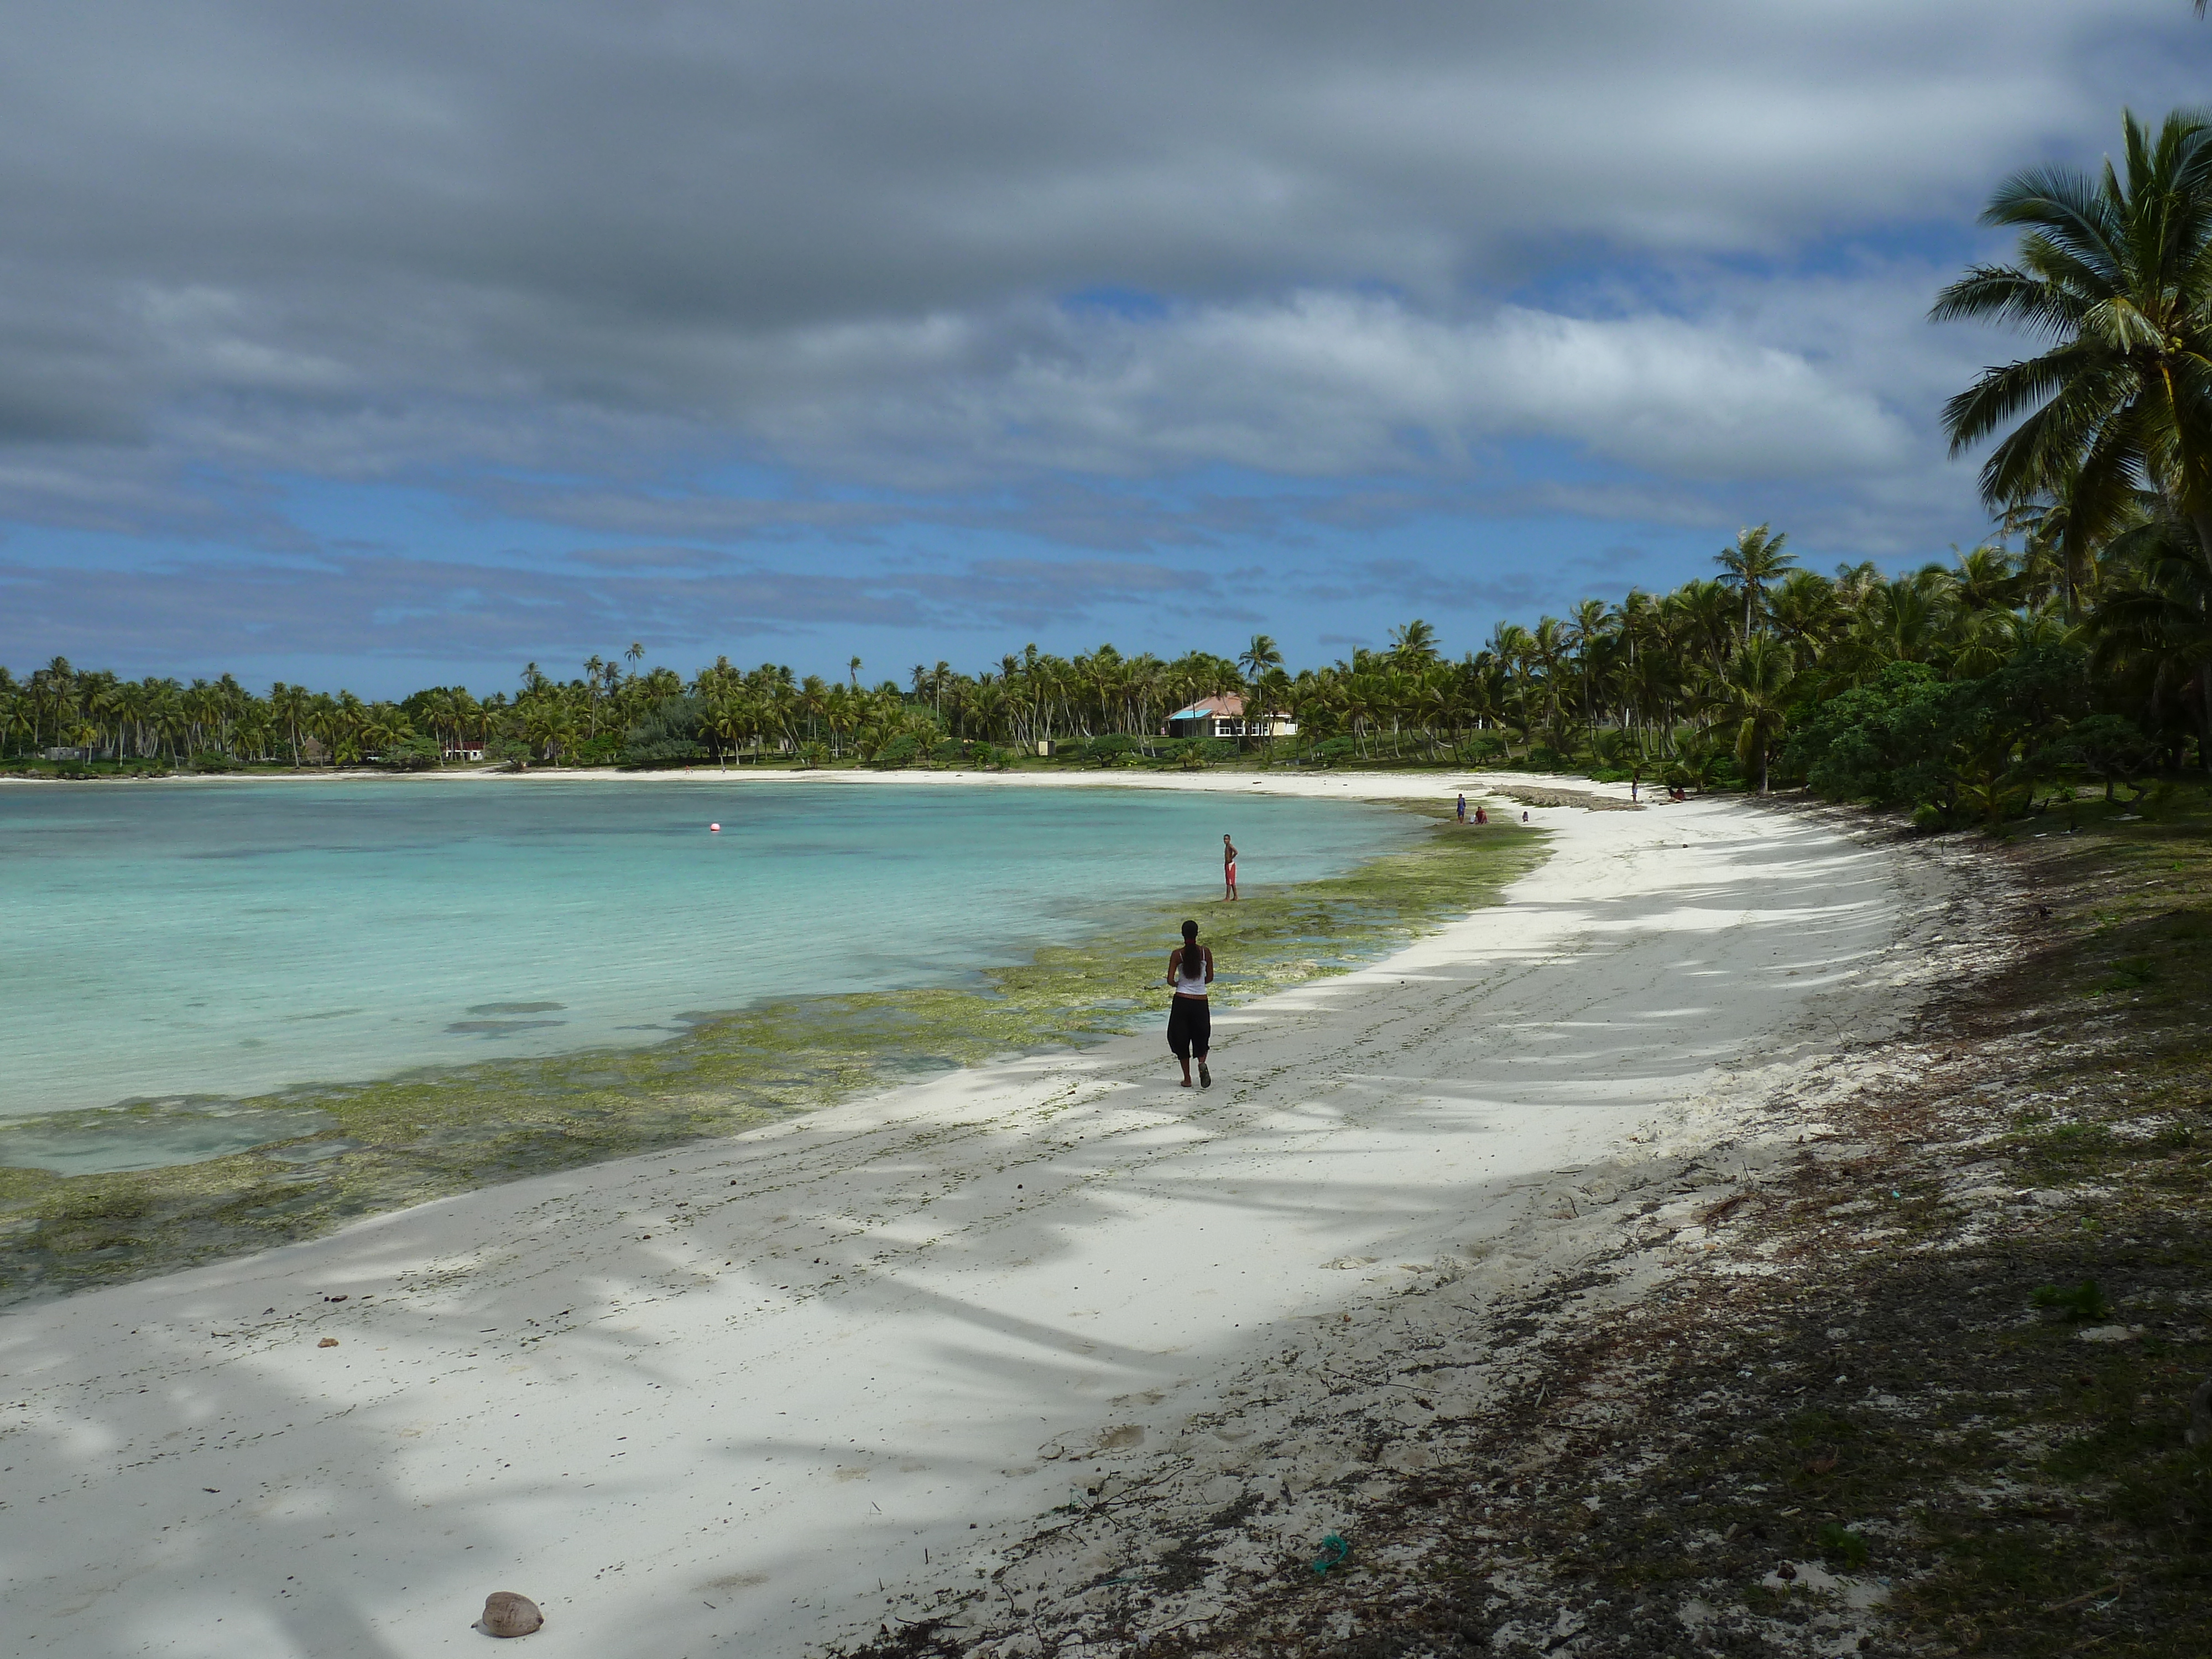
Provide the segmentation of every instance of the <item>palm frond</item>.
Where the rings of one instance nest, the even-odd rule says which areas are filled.
[[[2020,264],[2033,277],[2075,299],[2078,303],[2090,303],[2129,289],[2130,269],[2107,269],[2058,244],[2040,230],[2024,234],[2019,249]]]
[[[2116,185],[2108,175],[2102,188],[2072,169],[2050,166],[2018,173],[1998,187],[1980,218],[1984,225],[2033,227],[2055,245],[2089,265],[2115,276],[2121,268],[2125,223]]]
[[[2167,335],[2157,319],[2148,316],[2130,296],[2115,295],[2086,309],[2080,321],[2081,331],[2116,354],[2158,353],[2166,343]]]
[[[2108,365],[2111,355],[2098,348],[2069,345],[2033,358],[1987,368],[1971,387],[1946,402],[1942,417],[1954,457],[1989,436],[1999,425],[2031,409],[2040,409],[2072,384]]]
[[[1929,314],[1930,321],[1983,320],[2010,324],[2025,331],[2057,337],[2071,334],[2089,307],[2081,298],[2050,282],[2014,267],[1978,265],[1941,291]]]
[[[2057,494],[2065,490],[2086,458],[2100,444],[2140,447],[2142,436],[2135,406],[2128,396],[2130,383],[2119,376],[2072,381],[2025,419],[1992,451],[1981,472],[1984,497],[1996,506],[2042,493]]]

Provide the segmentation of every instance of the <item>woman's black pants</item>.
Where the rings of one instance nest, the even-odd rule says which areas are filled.
[[[1174,995],[1168,1027],[1168,1042],[1171,1050],[1179,1059],[1206,1058],[1210,1049],[1210,1007],[1207,999]]]

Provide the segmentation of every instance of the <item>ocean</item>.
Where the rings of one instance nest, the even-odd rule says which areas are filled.
[[[1337,873],[1412,841],[1417,823],[1393,809],[1347,802],[1184,792],[734,781],[704,773],[684,780],[378,779],[0,787],[0,1119],[151,1101],[211,1102],[483,1060],[658,1042],[705,1017],[783,996],[974,983],[979,964],[1027,959],[1042,944],[1077,942],[1138,908],[1218,897],[1220,835],[1236,836],[1245,887],[1278,886]],[[7,1161],[72,1172],[177,1161],[226,1151],[219,1115],[173,1124],[183,1145],[88,1153],[81,1121],[46,1156],[30,1124],[8,1137]]]

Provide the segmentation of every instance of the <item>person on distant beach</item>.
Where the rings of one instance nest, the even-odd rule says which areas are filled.
[[[1210,1046],[1210,985],[1214,975],[1214,962],[1210,949],[1197,943],[1198,924],[1187,919],[1182,925],[1183,945],[1170,952],[1166,978],[1173,991],[1168,1030],[1169,1046],[1182,1065],[1182,1087],[1192,1087],[1191,1065],[1196,1058],[1200,1088],[1211,1088],[1211,1078],[1206,1061]]]
[[[1227,902],[1237,900],[1237,852],[1229,835],[1224,834],[1224,877]]]
[[[1467,821],[1468,812],[1466,798],[1462,793],[1457,797],[1456,810],[1456,822],[1464,824]]]
[[[1486,825],[1489,822],[1486,808],[1478,803],[1475,811],[1474,822],[1479,825]]]

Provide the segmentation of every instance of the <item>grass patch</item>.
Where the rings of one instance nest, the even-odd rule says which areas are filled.
[[[2031,1301],[2035,1307],[2060,1314],[2063,1318],[2078,1322],[2104,1318],[2111,1313],[2111,1305],[2094,1279],[2086,1279],[2070,1288],[2048,1285],[2038,1286],[2032,1293]]]

